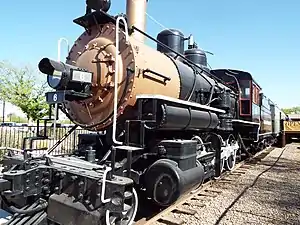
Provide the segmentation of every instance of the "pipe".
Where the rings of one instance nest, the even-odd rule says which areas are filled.
[[[147,30],[146,29],[146,8],[148,0],[127,0],[126,11],[128,25],[131,29],[132,26],[134,26],[138,28],[143,31]],[[145,39],[145,36],[139,32],[136,32],[134,31],[131,36],[135,39],[143,43],[144,43]]]

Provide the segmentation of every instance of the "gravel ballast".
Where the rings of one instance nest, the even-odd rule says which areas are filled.
[[[261,225],[282,224],[300,224],[300,149],[297,149],[297,145],[289,145],[284,148],[276,148],[260,162],[254,164],[248,169],[246,173],[240,176],[236,176],[230,175],[230,179],[235,179],[235,181],[227,184],[221,183],[216,183],[211,186],[215,189],[221,189],[222,193],[209,201],[205,202],[206,206],[200,208],[192,207],[197,210],[197,214],[193,216],[181,214],[174,215],[185,221],[185,224],[194,225],[218,225],[216,224],[225,225],[256,224]]]

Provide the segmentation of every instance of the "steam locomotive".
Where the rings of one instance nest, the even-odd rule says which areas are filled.
[[[114,16],[107,14],[111,4],[109,0],[87,0],[86,14],[73,21],[86,30],[75,42],[69,53],[66,63],[44,58],[39,63],[39,70],[47,76],[48,85],[55,90],[46,94],[48,104],[58,104],[61,110],[78,126],[97,133],[79,135],[79,147],[72,155],[56,156],[50,154],[63,140],[50,148],[48,154],[34,158],[27,150],[20,155],[8,154],[3,160],[5,167],[0,185],[2,204],[2,208],[18,215],[23,215],[18,224],[87,224],[91,225],[108,224],[133,224],[138,210],[139,200],[145,197],[161,207],[169,206],[185,192],[198,187],[207,179],[218,178],[224,170],[232,170],[237,160],[275,143],[280,135],[280,121],[285,114],[261,92],[261,88],[248,72],[229,69],[209,69],[205,52],[199,49],[192,36],[186,37],[178,30],[172,29],[162,30],[155,39],[145,32],[145,13],[147,0],[127,0],[127,14]],[[151,48],[144,44],[145,37],[157,43],[157,49]],[[20,217],[12,217],[11,222],[15,221]],[[188,49],[184,48],[188,40]]]

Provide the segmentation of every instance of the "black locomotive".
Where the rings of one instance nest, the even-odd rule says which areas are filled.
[[[47,93],[46,97],[49,104],[58,104],[61,110],[77,125],[91,131],[103,131],[104,135],[96,133],[80,135],[78,148],[72,155],[56,156],[50,154],[62,140],[52,147],[46,155],[34,157],[27,150],[18,155],[8,154],[4,159],[5,168],[0,186],[3,209],[21,215],[27,215],[17,224],[90,224],[132,224],[137,213],[139,199],[148,198],[161,207],[169,206],[187,191],[199,186],[207,179],[219,177],[223,170],[232,170],[239,159],[276,142],[280,133],[280,121],[284,116],[277,106],[260,93],[261,89],[248,72],[226,69],[211,70],[207,66],[206,53],[199,49],[191,36],[187,38],[178,30],[171,29],[162,31],[156,39],[145,33],[145,15],[140,13],[146,8],[146,0],[127,0],[127,15],[109,16],[110,1],[95,1],[89,0],[87,4],[86,14],[73,21],[83,27],[85,31],[74,44],[65,63],[45,58],[40,61],[39,66],[40,71],[48,75],[48,83],[55,91]],[[152,49],[143,43],[145,37],[149,38],[157,43],[157,49]],[[184,49],[184,42],[189,41],[188,48]],[[17,218],[12,218],[11,223],[16,222]]]

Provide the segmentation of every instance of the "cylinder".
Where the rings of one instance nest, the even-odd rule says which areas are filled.
[[[184,129],[188,130],[193,129],[212,129],[216,128],[219,122],[218,117],[216,114],[208,111],[202,111],[185,108],[170,106],[165,105],[163,110],[165,114],[163,118],[164,118],[164,122],[165,123],[161,124],[161,129],[180,130]]]
[[[147,30],[146,29],[146,8],[148,0],[127,0],[126,11],[128,21],[128,26],[130,27],[134,26],[143,31]],[[140,33],[136,31],[134,31],[132,35],[132,37],[141,42],[144,42],[145,40],[145,36]]]
[[[199,166],[183,171],[180,169],[175,161],[167,159],[160,159],[151,165],[147,171],[145,176],[147,181],[146,186],[148,197],[152,198],[158,205],[164,206],[168,206],[175,202],[180,196],[197,185],[203,183],[204,173],[204,168],[200,163]]]

